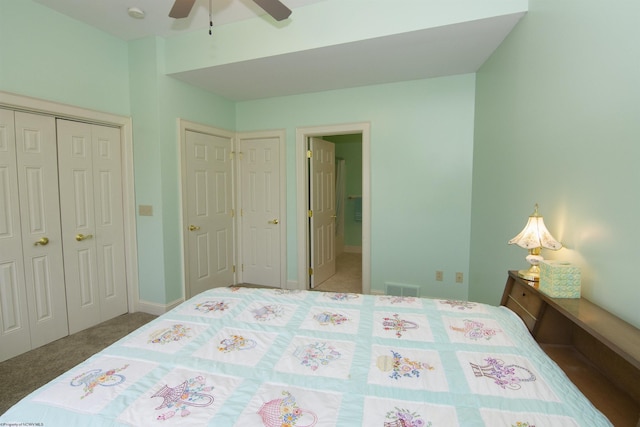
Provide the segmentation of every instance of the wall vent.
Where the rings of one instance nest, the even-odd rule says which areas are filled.
[[[420,288],[416,285],[395,283],[389,282],[385,282],[385,295],[401,296],[414,297],[419,297],[419,292]]]

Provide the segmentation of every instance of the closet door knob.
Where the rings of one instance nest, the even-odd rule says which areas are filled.
[[[200,228],[199,226],[191,225],[189,227],[190,232],[191,231],[199,230]]]
[[[274,219],[270,221],[267,222],[270,224],[275,224],[275,225],[279,224],[279,220],[278,219]]]
[[[81,234],[77,234],[75,238],[77,241],[81,241],[92,238],[94,236],[91,234],[85,235]]]
[[[48,244],[49,243],[49,239],[46,237],[42,237],[42,238],[35,242],[34,244],[35,246],[39,245],[44,246]]]

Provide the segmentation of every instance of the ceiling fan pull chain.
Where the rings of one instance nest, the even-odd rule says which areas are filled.
[[[209,25],[210,23],[209,31],[209,35],[212,35],[213,20],[212,19],[212,0],[209,0],[209,21],[210,19]]]

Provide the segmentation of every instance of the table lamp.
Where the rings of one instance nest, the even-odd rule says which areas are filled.
[[[556,240],[547,229],[544,223],[543,218],[538,211],[538,206],[536,203],[534,213],[530,216],[526,225],[522,231],[508,242],[508,244],[516,244],[521,247],[529,250],[529,254],[526,258],[527,262],[532,266],[527,270],[519,270],[518,275],[528,281],[539,281],[540,273],[540,269],[539,265],[543,258],[540,254],[542,248],[557,250],[562,249],[562,244]]]

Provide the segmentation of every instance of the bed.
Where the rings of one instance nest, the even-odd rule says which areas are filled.
[[[79,426],[141,426],[162,425],[275,427],[338,426],[415,427],[444,426],[610,426],[609,421],[587,400],[533,340],[521,320],[507,308],[462,301],[389,296],[233,287],[213,289],[198,295],[132,333],[30,394],[0,417],[0,425]]]

